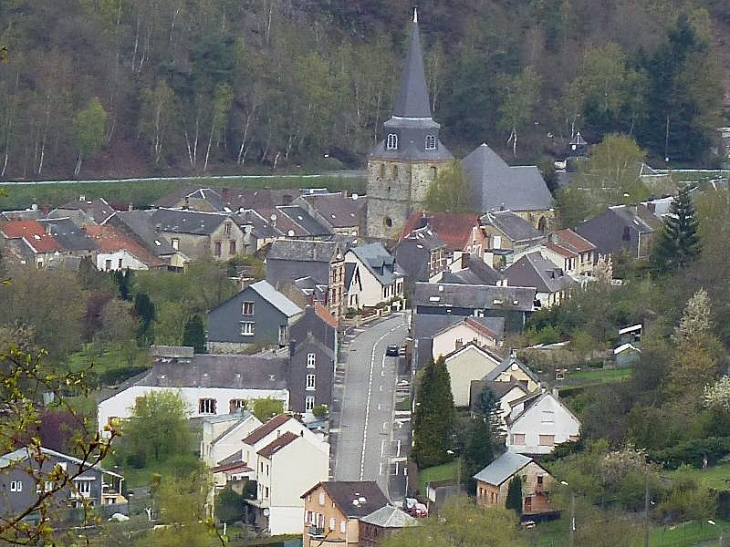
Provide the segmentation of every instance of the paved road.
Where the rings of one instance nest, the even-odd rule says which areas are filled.
[[[339,418],[335,434],[335,459],[333,475],[335,480],[376,480],[387,495],[389,490],[389,471],[394,453],[393,426],[395,391],[399,358],[384,356],[388,344],[402,344],[407,331],[405,315],[400,313],[358,330],[344,349],[346,357],[344,380],[336,389],[335,398],[339,400]]]

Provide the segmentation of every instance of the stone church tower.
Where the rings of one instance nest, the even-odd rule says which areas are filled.
[[[391,118],[384,123],[384,138],[369,155],[367,170],[367,188],[368,206],[366,232],[369,237],[395,239],[399,237],[407,219],[412,213],[422,210],[428,189],[442,167],[454,157],[439,140],[439,124],[432,119],[416,12],[414,11],[413,26],[398,93],[395,100]]]

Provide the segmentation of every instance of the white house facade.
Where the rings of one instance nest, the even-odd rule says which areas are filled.
[[[242,440],[263,424],[253,414],[246,412],[242,414],[230,414],[208,418],[203,421],[201,445],[200,450],[201,458],[207,466],[214,467],[244,449]]]
[[[446,356],[467,344],[471,343],[483,348],[497,349],[501,344],[499,335],[470,317],[464,320],[445,328],[433,336],[433,346],[432,353],[435,361],[440,356]]]
[[[103,252],[99,252],[96,257],[96,266],[99,271],[111,271],[127,269],[134,270],[149,270],[148,266],[127,250],[121,250],[109,253]]]
[[[471,381],[480,380],[500,364],[500,360],[471,342],[454,351],[445,357],[445,363],[450,375],[451,389],[454,400],[454,405],[458,407],[465,407],[470,404]]]
[[[549,392],[545,392],[524,397],[513,402],[510,414],[507,419],[507,435],[506,444],[509,451],[525,454],[548,454],[552,452],[557,444],[579,440],[581,424],[577,418],[556,396]]]
[[[345,254],[347,301],[347,307],[356,308],[373,307],[382,302],[403,296],[404,275],[394,259],[380,243],[374,243],[351,249]]]

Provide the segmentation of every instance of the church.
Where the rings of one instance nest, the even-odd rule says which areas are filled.
[[[400,236],[407,219],[413,214],[424,210],[424,204],[429,187],[436,179],[441,169],[455,158],[439,139],[440,126],[432,117],[416,10],[414,16],[408,49],[391,117],[384,124],[384,139],[369,153],[367,169],[367,188],[368,204],[366,231],[369,238],[396,239]],[[543,231],[550,226],[554,217],[552,196],[536,166],[510,166],[486,144],[482,144],[461,161],[468,183],[471,201],[475,206],[475,212],[482,213],[498,210],[511,210]]]

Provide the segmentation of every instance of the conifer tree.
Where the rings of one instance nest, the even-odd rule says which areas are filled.
[[[521,515],[523,506],[522,489],[522,480],[519,475],[515,475],[509,484],[505,505],[507,509],[511,509],[515,511],[517,515]]]
[[[152,331],[152,324],[156,318],[156,313],[154,305],[149,297],[147,293],[141,292],[135,295],[134,309],[139,318],[138,341],[140,345],[148,345],[153,340]]]
[[[451,446],[451,438],[454,416],[454,408],[453,397],[450,386],[450,377],[444,358],[440,357],[436,362],[430,361],[425,369],[418,396],[418,402],[414,419],[414,441],[413,456],[420,468],[426,468],[447,462],[452,457],[447,453]]]
[[[700,253],[700,246],[697,234],[697,221],[695,211],[689,193],[689,188],[686,186],[680,189],[679,193],[674,199],[671,204],[669,213],[665,218],[664,224],[656,242],[652,255],[652,265],[658,274],[670,273],[686,266],[697,258]]]
[[[199,315],[195,314],[186,322],[183,339],[183,345],[193,347],[195,352],[196,353],[201,354],[206,352],[206,339],[204,327],[202,319]]]
[[[488,419],[484,416],[477,415],[470,425],[469,433],[463,455],[464,463],[462,471],[465,479],[462,483],[466,482],[469,494],[474,495],[476,492],[476,482],[472,477],[485,467],[491,463],[494,457],[492,430]]]

